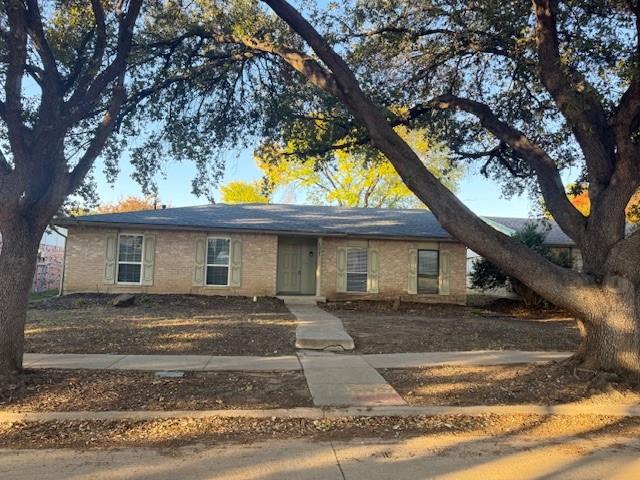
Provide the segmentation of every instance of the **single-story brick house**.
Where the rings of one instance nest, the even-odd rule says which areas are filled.
[[[433,214],[426,210],[370,209],[268,204],[219,205],[212,205],[76,217],[59,220],[57,224],[68,229],[63,292],[154,293],[178,293],[256,296],[306,296],[332,300],[400,298],[404,300],[462,304],[466,302],[467,248],[442,229]],[[525,219],[485,219],[496,228],[508,231],[516,220],[524,225]],[[564,247],[567,239],[564,235],[560,246]]]
[[[466,303],[466,247],[451,237],[428,210],[359,209],[318,206],[263,204],[219,205],[213,205],[111,214],[91,215],[58,220],[57,225],[68,228],[63,293],[85,292],[134,293],[179,293],[256,296],[297,295],[315,296],[321,299],[400,298],[429,302]]]

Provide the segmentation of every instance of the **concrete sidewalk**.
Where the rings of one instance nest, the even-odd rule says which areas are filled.
[[[461,479],[478,480],[543,480],[626,480],[640,477],[639,439],[608,437],[591,440],[564,437],[560,447],[556,438],[530,438],[480,437],[444,434],[396,441],[372,441],[316,442],[300,440],[266,442],[248,445],[228,444],[182,448],[167,450],[136,448],[123,448],[115,450],[0,450],[0,471],[3,477],[14,480],[56,480],[60,479],[91,480],[173,480],[179,478],[194,480],[353,480],[389,479],[406,480],[426,479],[441,480]]]
[[[328,349],[335,350],[349,351],[354,349],[354,342],[351,336],[345,331],[341,320],[335,316],[321,309],[315,305],[303,304],[294,304],[288,303],[287,307],[297,320],[296,337],[296,348],[303,349],[324,350]]]
[[[407,353],[381,354],[370,354],[362,356],[365,361],[375,368],[421,368],[446,365],[453,366],[472,366],[514,364],[525,363],[546,363],[552,361],[561,361],[571,356],[571,352],[533,351],[463,351],[441,352]]]
[[[119,355],[97,354],[32,354],[26,353],[23,362],[25,368],[94,369],[117,370],[168,371],[174,370],[187,371],[282,371],[301,370],[301,366],[297,356],[258,357],[254,356],[220,356],[198,355]]]
[[[98,354],[40,354],[26,353],[24,357],[24,368],[96,369],[117,370],[137,370],[158,371],[162,370],[203,371],[274,371],[301,370],[301,365],[297,356],[260,357],[254,356],[165,355],[120,355]],[[323,354],[325,358],[337,358],[334,362],[344,362],[362,365],[356,360],[348,359],[361,359],[373,368],[416,368],[440,365],[462,365],[466,366],[529,363],[543,363],[551,361],[558,361],[568,358],[571,354],[567,352],[486,351],[470,351],[466,352],[439,352],[351,355],[343,355],[326,352],[315,352]],[[300,356],[309,356],[311,352],[300,352]],[[329,365],[329,370],[336,370]]]

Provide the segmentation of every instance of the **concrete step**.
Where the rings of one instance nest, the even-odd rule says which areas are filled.
[[[318,303],[326,303],[326,297],[322,296],[291,295],[280,295],[276,298],[283,300],[286,305],[315,305]]]
[[[296,347],[300,349],[325,350],[325,349],[332,350],[345,351],[354,349],[354,342],[351,336],[346,332],[340,319],[330,313],[325,311],[314,305],[296,304],[288,304],[289,311],[297,317],[296,340]]]
[[[346,351],[354,349],[354,342],[351,336],[347,334],[344,330],[324,327],[318,327],[299,325],[296,331],[296,348],[300,349],[321,350],[342,350]]]

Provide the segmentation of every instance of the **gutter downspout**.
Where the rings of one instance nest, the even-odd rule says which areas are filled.
[[[64,235],[58,230],[54,227],[51,229],[64,238],[65,242],[64,248],[63,255],[62,269],[60,282],[58,296],[63,296],[64,292],[64,286],[66,267],[67,247],[68,239],[68,235]]]

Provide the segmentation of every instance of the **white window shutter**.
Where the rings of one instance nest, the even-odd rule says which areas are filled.
[[[343,247],[337,247],[337,269],[336,292],[346,292],[347,288],[347,274],[346,270],[347,266],[347,249]]]
[[[195,262],[194,267],[193,286],[203,286],[205,282],[205,267],[207,251],[207,243],[206,238],[198,238],[195,242]]]
[[[232,239],[230,245],[230,286],[235,287],[241,287],[242,254],[242,241],[239,239]]]
[[[105,256],[104,275],[103,282],[106,284],[115,284],[116,268],[117,244],[118,240],[117,234],[107,234],[105,241]]]
[[[438,293],[441,295],[450,295],[451,271],[450,258],[451,256],[449,252],[440,250],[439,255],[439,289]]]
[[[156,238],[154,235],[144,235],[144,248],[143,246],[144,253],[142,271],[141,284],[147,286],[153,285],[154,277],[154,268],[155,256]]]
[[[408,286],[407,290],[408,294],[417,294],[417,257],[418,253],[416,249],[410,249],[409,253],[408,268]]]
[[[367,293],[378,293],[379,289],[379,257],[378,250],[373,248],[368,248],[368,259],[367,282]]]

